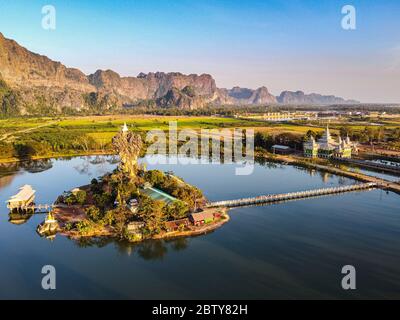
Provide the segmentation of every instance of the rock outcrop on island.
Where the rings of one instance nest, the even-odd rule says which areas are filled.
[[[86,75],[78,69],[65,67],[61,62],[54,61],[45,56],[34,53],[21,46],[13,40],[7,39],[0,32],[0,100],[3,114],[9,114],[17,107],[21,113],[28,113],[32,110],[53,110],[60,111],[64,108],[75,110],[94,108],[99,111],[120,107],[126,105],[132,106],[145,102],[158,107],[174,107],[186,109],[195,109],[202,108],[208,105],[263,105],[280,103],[285,104],[312,104],[355,103],[355,101],[349,101],[332,96],[324,96],[316,94],[307,95],[300,91],[294,92],[284,91],[279,97],[275,97],[264,86],[254,90],[246,88],[235,87],[231,89],[218,89],[212,75],[206,74],[197,75],[193,74],[186,75],[176,72],[169,73],[159,72],[141,73],[135,77],[122,77],[117,73],[111,70],[97,70],[94,74]]]

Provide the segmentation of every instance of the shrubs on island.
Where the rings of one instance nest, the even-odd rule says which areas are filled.
[[[195,210],[196,206],[196,200],[201,199],[203,196],[201,191],[197,188],[193,186],[187,184],[181,179],[175,176],[169,174],[165,174],[159,170],[153,170],[147,171],[144,175],[144,180],[159,189],[184,202],[184,204],[188,205],[188,209],[191,211]]]
[[[76,192],[71,192],[67,195],[64,197],[63,202],[64,202],[68,205],[75,205],[73,204],[83,205],[86,201],[87,195],[85,191],[81,190],[80,190]]]
[[[196,207],[197,201],[203,197],[202,192],[198,189],[187,184],[181,179],[157,170],[145,171],[139,169],[137,175],[133,180],[116,169],[113,173],[104,176],[100,179],[93,179],[86,192],[81,190],[76,192],[71,192],[63,201],[67,204],[80,204],[85,206],[86,219],[73,224],[69,224],[64,227],[68,231],[75,231],[82,235],[91,235],[101,229],[110,228],[122,238],[133,241],[138,239],[137,235],[127,232],[127,225],[138,222],[142,238],[151,237],[166,230],[165,222],[186,218]],[[154,199],[139,190],[144,184],[149,184],[169,194],[178,200],[168,203]]]

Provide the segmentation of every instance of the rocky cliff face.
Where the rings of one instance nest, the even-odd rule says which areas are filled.
[[[66,87],[81,91],[90,91],[94,89],[90,84],[85,74],[77,69],[67,68],[59,62],[55,62],[44,56],[33,53],[17,44],[15,41],[7,39],[0,33],[0,71],[4,80],[11,86],[16,87],[34,86],[35,87],[53,87],[64,88]]]
[[[195,94],[196,90],[191,86],[187,86],[181,90],[174,87],[171,89],[164,95],[156,100],[157,106],[162,107],[171,107],[178,106],[183,109],[193,110],[201,108],[205,106],[209,100],[209,99],[203,96]]]
[[[250,105],[273,104],[277,103],[276,97],[270,93],[266,87],[261,87],[255,90],[246,88],[235,87],[231,89],[218,89],[216,97],[215,102],[219,104],[234,105]]]
[[[322,95],[313,93],[311,94],[306,94],[301,91],[292,92],[294,91],[283,91],[277,99],[278,102],[282,104],[296,104],[300,105],[311,104],[323,105],[336,104],[350,104],[359,103],[358,101],[352,100],[346,100],[342,98],[331,95]]]
[[[99,70],[95,73],[88,76],[89,82],[96,87],[96,89],[104,92],[117,94],[127,98],[132,101],[140,99],[158,99],[164,96],[174,88],[181,90],[188,86],[192,87],[197,95],[211,99],[216,90],[215,80],[208,74],[197,75],[193,74],[189,75],[184,75],[180,73],[165,73],[161,72],[145,74],[141,73],[136,77],[121,77],[116,73],[110,70],[105,71]]]
[[[136,77],[122,77],[117,73],[111,70],[99,70],[88,76],[77,69],[67,67],[42,55],[31,52],[12,40],[5,38],[0,32],[0,78],[8,89],[0,97],[7,97],[7,111],[15,100],[23,113],[39,106],[51,106],[59,110],[66,107],[78,110],[101,106],[99,110],[151,100],[161,107],[176,107],[188,109],[194,109],[203,107],[209,104],[238,105],[257,105],[283,103],[314,104],[346,103],[343,99],[332,96],[323,96],[315,94],[307,95],[300,91],[296,92],[284,91],[278,98],[271,94],[265,86],[255,90],[237,87],[230,89],[218,89],[212,75],[205,74],[199,75],[194,74],[186,75],[179,73],[167,73],[159,72],[145,74],[141,73]]]
[[[196,98],[190,96],[191,104],[197,107],[213,99],[217,90],[215,82],[211,75],[204,74],[200,75],[186,75],[179,73],[167,73],[159,72],[146,74],[142,73],[135,77],[122,77],[117,73],[111,70],[99,70],[92,74],[87,76],[77,69],[69,68],[44,56],[33,53],[22,47],[14,41],[6,38],[0,32],[0,77],[9,87],[18,92],[25,109],[39,100],[43,103],[54,105],[59,109],[66,107],[77,109],[88,108],[92,104],[101,103],[105,108],[115,105],[132,104],[141,100],[157,100],[169,94],[163,101],[168,101],[168,107],[172,101],[186,101],[186,99],[171,99],[171,90],[181,90],[189,86],[193,88]],[[181,106],[186,108],[187,104]]]

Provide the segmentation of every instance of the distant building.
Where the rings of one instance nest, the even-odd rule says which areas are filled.
[[[243,118],[248,119],[261,120],[273,122],[282,122],[294,120],[309,120],[316,119],[317,117],[317,113],[315,112],[308,112],[310,111],[303,112],[298,111],[294,112],[269,112],[261,114],[253,114],[235,115],[235,118]]]
[[[357,150],[356,144],[350,141],[350,139],[348,136],[343,140],[340,136],[337,142],[332,138],[328,125],[322,137],[317,141],[312,136],[308,141],[303,144],[304,154],[305,157],[314,158],[312,157],[327,158],[351,158],[352,152]]]

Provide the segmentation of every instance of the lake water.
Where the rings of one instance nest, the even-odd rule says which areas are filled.
[[[37,191],[37,203],[51,203],[64,191],[84,184],[116,167],[114,159],[110,157],[82,157],[78,158],[40,161],[21,165],[9,164],[0,166],[0,298],[55,298],[203,299],[342,298],[400,298],[400,195],[379,190],[351,193],[256,207],[238,208],[230,211],[231,221],[209,235],[165,241],[150,241],[135,245],[103,239],[78,242],[59,236],[50,241],[37,235],[36,226],[44,219],[44,215],[35,215],[25,223],[18,225],[10,223],[8,213],[4,202],[24,184],[31,184]],[[211,201],[350,184],[355,182],[349,179],[293,167],[267,163],[255,165],[254,174],[247,176],[235,176],[235,165],[224,164],[212,165],[172,165],[148,166],[172,171],[190,183],[199,187]],[[357,290],[344,291],[341,286],[341,267],[352,264],[357,270]],[[41,268],[45,265],[55,265],[57,278],[57,290],[44,291],[41,287]]]

